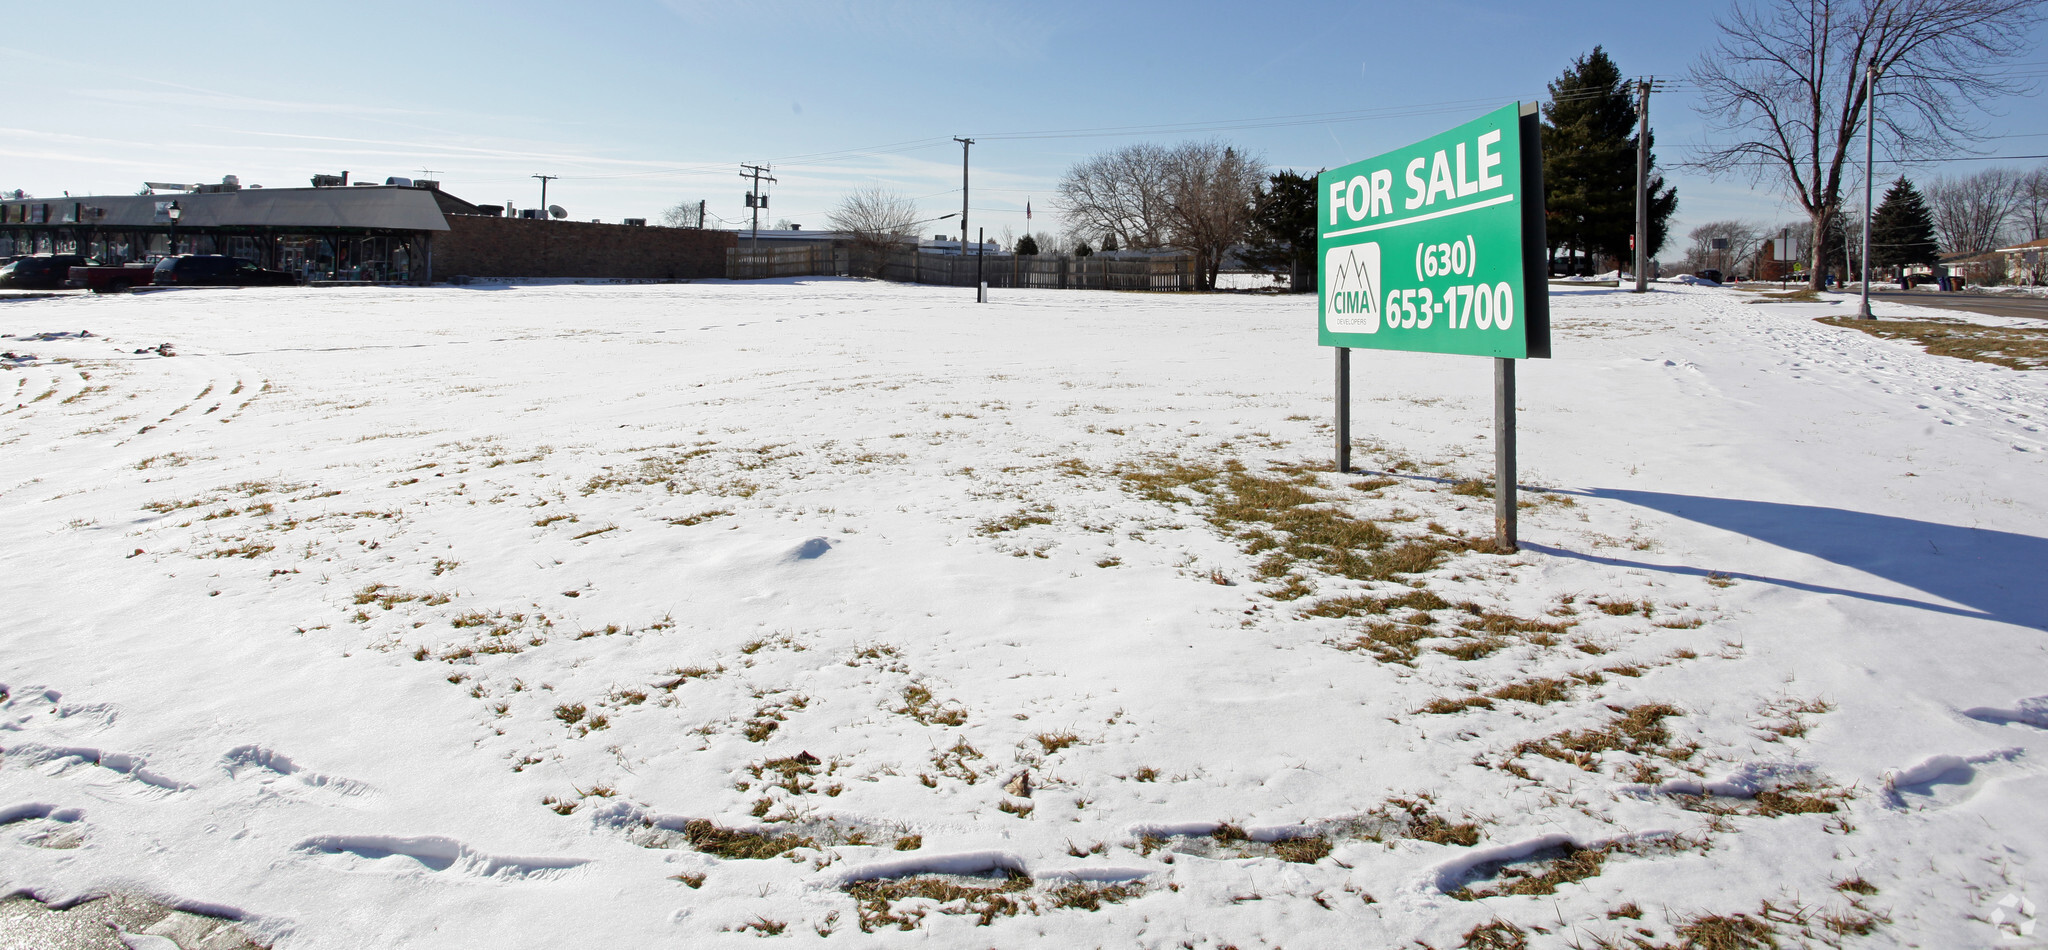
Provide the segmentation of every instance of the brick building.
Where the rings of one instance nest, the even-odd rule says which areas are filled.
[[[736,244],[731,232],[498,217],[497,207],[474,205],[441,191],[435,182],[296,188],[242,188],[232,179],[194,191],[138,195],[0,199],[0,255],[80,254],[108,263],[154,260],[177,254],[224,254],[293,273],[308,281],[424,283],[449,277],[600,277],[682,279],[726,276],[726,251]]]

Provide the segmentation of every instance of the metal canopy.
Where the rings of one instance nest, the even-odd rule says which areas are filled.
[[[396,186],[365,186],[361,187],[244,189],[232,192],[22,199],[0,202],[5,207],[48,205],[48,217],[37,224],[82,227],[165,227],[166,221],[157,214],[157,203],[175,201],[182,212],[178,228],[263,227],[282,229],[330,228],[400,231],[445,231],[449,228],[431,190]],[[17,212],[6,216],[6,220],[20,222],[23,217]],[[89,209],[96,208],[105,212],[96,216]]]

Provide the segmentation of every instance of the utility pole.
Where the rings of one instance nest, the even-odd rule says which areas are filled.
[[[745,169],[740,175],[743,179],[752,178],[752,189],[747,196],[747,204],[753,210],[752,225],[752,234],[750,242],[750,255],[758,254],[758,235],[760,211],[767,206],[766,196],[760,192],[760,184],[764,177],[771,184],[778,180],[766,173],[770,170],[763,166],[742,164],[740,168]]]
[[[1646,77],[1638,81],[1639,102],[1638,161],[1636,192],[1636,225],[1634,242],[1635,293],[1643,293],[1648,291],[1649,185],[1650,150],[1649,145],[1649,96],[1658,82],[1653,78]]]
[[[541,180],[541,203],[540,207],[543,215],[546,215],[548,206],[546,198],[547,183],[551,180],[557,179],[562,176],[548,175],[537,175],[529,176]]]
[[[963,147],[963,208],[961,214],[962,227],[961,250],[963,255],[969,232],[968,225],[968,196],[969,176],[968,161],[969,151],[974,140],[968,138],[954,137],[954,141],[962,143]]]
[[[1863,238],[1863,250],[1861,299],[1859,319],[1875,319],[1870,306],[1870,262],[1872,243],[1873,196],[1874,120],[1875,107],[1874,86],[1880,72],[1879,66],[1874,59],[1868,64],[1866,76],[1866,145],[1865,196],[1862,234]]]

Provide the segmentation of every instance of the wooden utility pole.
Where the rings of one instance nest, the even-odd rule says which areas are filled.
[[[969,233],[968,218],[969,170],[968,159],[971,146],[975,140],[968,138],[954,137],[953,141],[960,142],[963,146],[963,205],[961,215],[962,228],[961,233],[961,251],[963,256]]]
[[[752,232],[750,240],[750,257],[758,257],[758,236],[760,212],[766,205],[765,199],[760,190],[760,184],[764,177],[771,184],[778,180],[766,173],[770,170],[764,166],[742,164],[740,176],[744,179],[751,178],[753,183],[747,200],[752,210]]]
[[[1638,80],[1639,106],[1638,158],[1636,197],[1636,224],[1634,244],[1635,293],[1645,293],[1648,289],[1649,185],[1649,100],[1653,84],[1650,78]]]

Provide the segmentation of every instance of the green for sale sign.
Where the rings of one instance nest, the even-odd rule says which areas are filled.
[[[1533,105],[1515,104],[1418,143],[1323,173],[1318,179],[1319,343],[1328,346],[1435,352],[1509,358],[1550,356],[1539,126]]]

